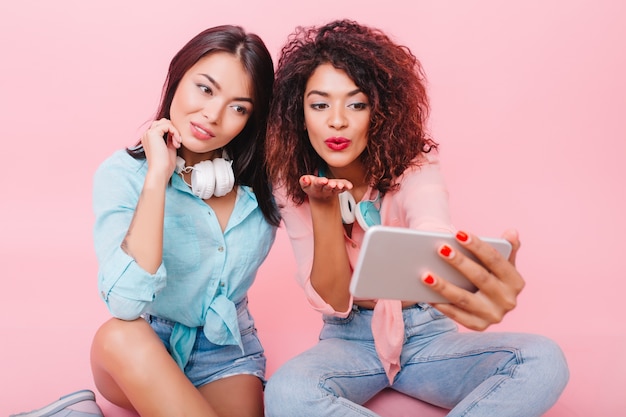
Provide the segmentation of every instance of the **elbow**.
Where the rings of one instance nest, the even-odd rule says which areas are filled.
[[[106,302],[108,309],[112,316],[121,320],[130,321],[137,319],[147,310],[149,303],[144,301],[132,300],[111,296]]]

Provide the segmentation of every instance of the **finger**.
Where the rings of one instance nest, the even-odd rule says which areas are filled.
[[[299,182],[302,189],[304,189],[310,186],[311,184],[311,180],[310,175],[304,175],[300,177]]]
[[[481,291],[473,293],[452,284],[438,276],[431,273],[426,273],[422,278],[423,282],[436,292],[440,294],[450,302],[448,303],[434,303],[433,305],[443,313],[466,327],[476,330],[483,330],[492,324],[500,322],[508,310],[503,308],[492,300]]]
[[[443,278],[431,272],[426,272],[422,277],[422,282],[434,291],[442,296],[452,304],[463,310],[474,310],[477,308],[476,301],[473,296],[473,293],[457,286],[449,282]]]
[[[499,282],[487,269],[467,256],[463,252],[453,249],[449,244],[442,244],[438,250],[438,255],[447,263],[462,274],[466,278],[479,289],[489,294],[497,293],[499,290]]]
[[[452,304],[434,303],[432,306],[451,319],[469,329],[478,331],[482,331],[489,327],[491,323],[475,315],[469,313],[459,308]]]
[[[516,259],[517,253],[521,246],[521,243],[519,237],[519,233],[514,229],[507,229],[501,236],[512,244],[512,249],[511,253],[509,257],[509,261],[514,265],[516,264]]]
[[[468,311],[490,321],[498,320],[504,311],[509,311],[515,307],[518,292],[515,288],[511,288],[479,264],[459,251],[455,250],[446,243],[439,248],[438,254],[449,264],[456,269],[478,288],[478,291],[470,296],[463,293],[454,294],[451,296],[459,299],[449,298],[451,302],[464,310]],[[492,306],[485,309],[485,305]]]
[[[168,147],[172,147],[176,149],[180,148],[182,145],[182,137],[173,125],[170,125],[166,133],[167,135],[167,141]]]
[[[478,281],[471,280],[476,286],[482,289],[488,288],[477,283],[484,280],[483,285],[487,284],[488,276],[478,272],[478,266],[486,272],[490,272],[489,276],[502,282],[519,293],[524,285],[524,281],[514,265],[502,256],[493,246],[474,235],[459,230],[456,235],[457,242],[472,253],[482,264],[482,266],[468,259],[467,261],[476,264],[472,269],[479,274],[475,276]],[[460,258],[466,258],[462,253],[458,253]],[[453,264],[457,263],[460,261],[451,259]],[[464,271],[470,271],[470,267]],[[472,278],[466,274],[467,278]]]
[[[329,179],[325,187],[327,190],[331,191],[336,194],[346,191],[350,190],[354,187],[350,181],[343,179]]]

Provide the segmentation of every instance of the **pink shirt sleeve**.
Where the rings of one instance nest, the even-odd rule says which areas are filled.
[[[352,300],[350,300],[349,307],[345,312],[337,312],[334,308],[324,301],[322,297],[317,293],[311,284],[310,279],[310,274],[313,262],[313,248],[314,244],[313,237],[312,220],[308,200],[298,207],[289,199],[285,195],[283,188],[277,188],[274,192],[275,197],[280,209],[281,215],[288,235],[291,243],[297,265],[296,279],[300,286],[304,289],[305,295],[312,308],[323,314],[341,317],[347,317],[352,307]]]
[[[381,212],[381,220],[384,225],[450,233],[454,230],[451,221],[448,200],[448,193],[437,156],[433,154],[425,154],[421,166],[408,168],[399,179],[400,187],[397,191],[388,194],[384,197]]]

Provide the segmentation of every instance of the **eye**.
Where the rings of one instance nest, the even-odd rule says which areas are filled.
[[[204,93],[211,95],[213,94],[213,90],[208,86],[203,84],[197,84],[197,87]]]
[[[244,107],[246,106],[237,105],[233,105],[232,108],[238,113],[242,115],[247,115],[249,112],[248,108]]]
[[[316,110],[321,110],[325,109],[329,107],[327,103],[326,103],[320,102],[322,103],[313,103],[309,106],[313,109]]]
[[[368,103],[360,102],[356,102],[358,103],[351,103],[348,107],[352,108],[352,109],[360,111],[361,110],[365,110],[369,107]]]

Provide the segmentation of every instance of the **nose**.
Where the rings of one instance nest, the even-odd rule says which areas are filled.
[[[220,119],[223,111],[223,107],[218,100],[208,100],[202,108],[201,113],[206,120],[210,123],[217,123]]]
[[[333,106],[329,115],[329,126],[336,129],[341,129],[347,126],[348,122],[345,113],[345,109],[341,106]]]

